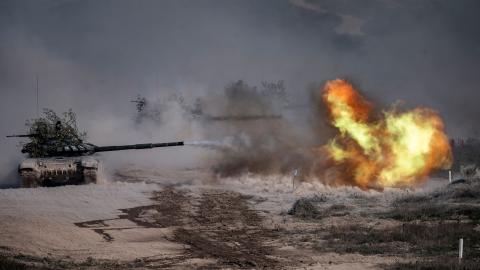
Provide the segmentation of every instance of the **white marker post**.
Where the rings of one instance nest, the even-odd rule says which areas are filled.
[[[452,181],[452,173],[450,169],[449,171],[449,183],[453,182]]]
[[[463,238],[460,238],[459,243],[459,263],[461,263],[463,256]]]
[[[293,173],[292,183],[293,189],[294,192],[295,188],[295,184],[294,186],[295,182],[295,179],[298,174],[298,169],[295,169]]]

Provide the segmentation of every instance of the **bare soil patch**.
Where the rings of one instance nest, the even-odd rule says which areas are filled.
[[[265,244],[270,239],[276,237],[272,231],[262,227],[261,218],[256,212],[250,208],[244,196],[238,193],[228,192],[223,192],[217,193],[209,192],[203,194],[199,205],[193,218],[194,222],[191,229],[180,228],[175,231],[175,240],[189,245],[190,256],[202,258],[208,257],[212,257],[218,260],[222,264],[226,266],[244,268],[275,268],[278,262],[271,258],[274,248]]]

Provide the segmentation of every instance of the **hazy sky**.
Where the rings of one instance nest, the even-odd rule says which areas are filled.
[[[0,5],[0,132],[2,136],[14,132],[24,131],[24,119],[35,116],[35,74],[40,78],[40,105],[61,111],[71,108],[77,112],[82,127],[88,130],[104,119],[122,119],[134,113],[134,107],[129,101],[138,93],[148,96],[157,96],[160,92],[179,91],[199,96],[209,92],[221,91],[225,84],[240,79],[255,84],[264,81],[284,80],[290,93],[300,104],[309,98],[307,86],[338,77],[350,78],[369,97],[384,105],[400,99],[408,106],[426,105],[438,110],[445,119],[448,133],[452,136],[478,136],[477,117],[479,111],[480,55],[480,0],[273,0],[269,1],[247,0],[174,0],[168,1],[124,0],[1,0]],[[0,139],[3,153],[16,153],[15,142]],[[108,129],[112,124],[106,123],[101,128]],[[93,140],[101,141],[94,131]]]

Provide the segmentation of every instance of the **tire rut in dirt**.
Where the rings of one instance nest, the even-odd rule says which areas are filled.
[[[161,191],[154,193],[152,199],[155,203],[151,205],[119,210],[123,213],[114,219],[94,220],[76,223],[77,226],[90,229],[102,236],[106,242],[116,241],[109,232],[138,228],[163,228],[174,227],[173,236],[167,240],[187,245],[185,254],[168,259],[144,258],[139,265],[146,267],[175,267],[181,265],[185,260],[197,258],[206,259],[216,259],[215,263],[205,265],[206,269],[225,268],[280,268],[279,262],[273,258],[273,248],[265,244],[277,238],[276,232],[262,227],[262,218],[248,203],[248,197],[239,193],[224,191],[214,191],[204,192],[200,197],[190,196],[187,192],[177,190],[172,187],[168,187]],[[109,221],[127,219],[139,227],[124,228],[117,228],[109,226]]]
[[[188,212],[184,211],[184,206],[189,200],[183,192],[177,190],[172,187],[168,187],[159,192],[155,192],[152,200],[156,202],[154,205],[144,206],[126,209],[120,209],[124,214],[119,216],[119,218],[127,219],[135,223],[139,226],[150,228],[165,228],[173,226],[180,226],[185,223],[184,219],[188,218]]]
[[[179,228],[174,233],[174,241],[184,243],[189,245],[188,252],[190,253],[189,257],[206,258],[212,258],[217,259],[220,265],[231,267],[246,268],[262,268],[278,266],[278,262],[269,256],[273,253],[273,248],[263,244],[275,237],[273,232],[262,227],[262,218],[255,211],[250,208],[246,197],[242,194],[231,192],[209,192],[203,194],[201,198],[196,212],[192,218],[192,228]]]
[[[123,209],[119,210],[124,213],[113,219],[93,220],[75,223],[76,226],[84,228],[89,228],[103,237],[105,241],[110,242],[115,240],[108,232],[109,231],[132,229],[133,228],[112,228],[108,225],[108,221],[119,220],[123,219],[128,220],[143,228],[165,228],[173,226],[180,226],[184,224],[184,219],[189,215],[184,209],[184,205],[188,200],[185,194],[170,187],[168,187],[163,190],[158,192],[154,192],[151,199],[157,203],[152,205]]]

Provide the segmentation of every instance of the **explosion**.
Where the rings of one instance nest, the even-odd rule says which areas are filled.
[[[434,111],[427,108],[416,108],[412,110],[401,112],[394,108],[382,112],[380,117],[374,117],[372,104],[359,94],[350,83],[344,80],[336,79],[326,83],[322,97],[327,107],[331,123],[340,133],[324,147],[335,171],[333,182],[337,184],[351,184],[364,188],[405,187],[424,181],[432,170],[449,168],[452,163],[452,156],[449,141],[444,131],[444,127],[441,117]]]

